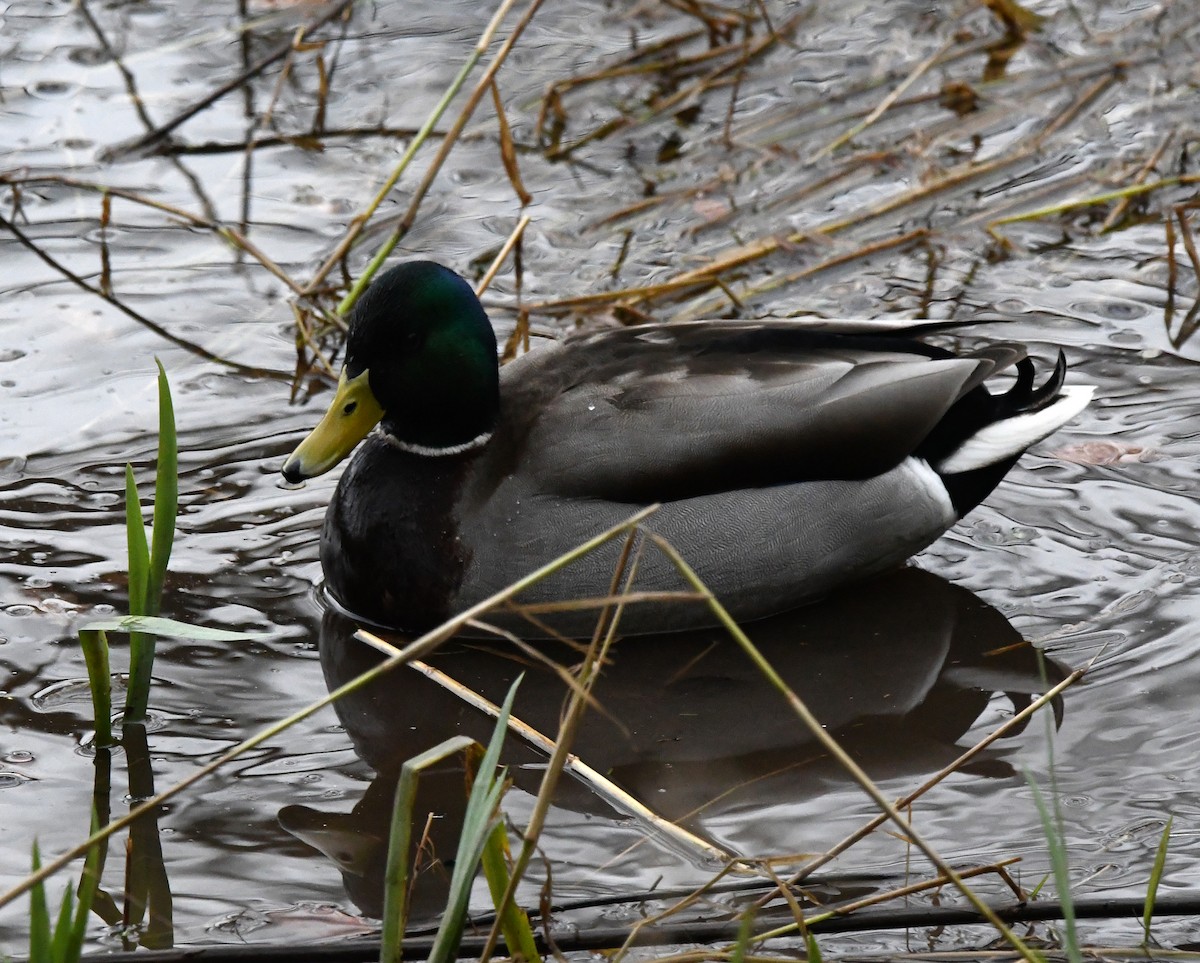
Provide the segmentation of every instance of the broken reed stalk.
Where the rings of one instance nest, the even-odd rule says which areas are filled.
[[[882,201],[811,229],[792,232],[784,236],[772,235],[745,242],[730,250],[716,255],[709,263],[652,285],[619,289],[585,296],[541,301],[527,306],[527,310],[552,314],[616,303],[629,307],[697,288],[717,286],[721,275],[817,237],[834,235],[997,173],[1005,168],[1034,156],[1048,138],[1068,124],[1115,82],[1114,70],[1109,64],[1089,87],[1068,101],[1061,110],[1023,141],[1017,141],[1002,153],[985,161],[966,160],[942,172],[936,180],[919,184]],[[1150,189],[1146,184],[1125,189],[1137,193]],[[884,243],[889,239],[880,239],[870,243]]]
[[[830,236],[929,198],[941,192],[993,173],[1032,154],[1036,147],[1026,144],[1020,151],[977,164],[963,163],[949,170],[936,183],[922,184],[846,217],[820,225],[809,230],[791,232],[783,237],[767,236],[742,244],[716,257],[706,265],[688,271],[655,285],[621,289],[577,297],[549,300],[527,305],[527,310],[553,313],[566,309],[620,302],[627,304],[638,304],[676,290],[715,285],[719,275],[762,259],[783,249],[822,236]]]
[[[759,670],[784,698],[795,713],[830,754],[851,776],[871,799],[899,829],[989,922],[1004,939],[1029,963],[1043,963],[1039,958],[962,879],[959,875],[903,816],[865,772],[844,750],[762,655],[734,620],[691,568],[667,541],[654,534],[648,534],[648,538],[662,551],[693,588],[706,594],[710,609]]]
[[[601,533],[421,636],[391,657],[330,693],[241,742],[167,789],[131,807],[128,812],[97,831],[0,895],[0,909],[38,883],[85,854],[92,846],[132,823],[231,761],[312,715],[320,709],[361,688],[405,662],[426,656],[473,619],[617,537],[630,531],[657,510],[658,505],[651,505]]]

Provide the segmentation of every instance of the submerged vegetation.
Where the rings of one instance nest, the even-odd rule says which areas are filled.
[[[265,16],[270,50],[251,43],[255,22],[241,21],[242,67],[166,119],[152,119],[137,88],[138,60],[124,61],[106,10],[78,3],[79,27],[118,69],[145,131],[107,147],[93,172],[33,165],[0,173],[8,204],[0,230],[45,269],[209,368],[303,398],[335,375],[347,309],[397,246],[472,251],[477,290],[499,302],[507,358],[568,325],[781,313],[893,312],[951,322],[988,318],[1001,298],[1000,266],[1136,233],[1143,260],[1161,272],[1163,342],[1181,351],[1200,325],[1200,267],[1190,221],[1196,201],[1195,135],[1176,122],[1178,105],[1129,92],[1138,84],[1166,100],[1151,76],[1186,59],[1200,34],[1200,14],[1169,3],[1111,26],[1107,12],[1087,3],[1048,22],[1011,1],[961,4],[894,28],[920,44],[882,42],[878,55],[829,64],[805,38],[844,24],[815,4],[650,3],[629,14],[584,7],[565,15],[534,1],[502,0],[435,95],[422,96],[419,126],[390,127],[351,102],[355,89],[372,87],[345,57],[369,12],[342,0]],[[171,599],[169,570],[181,492],[172,395],[159,366],[159,432],[152,531],[147,539],[134,468],[125,468],[128,614],[85,618],[79,631],[92,693],[95,822],[84,841],[40,865],[0,903],[30,893],[30,959],[66,960],[82,943],[89,910],[124,949],[173,946],[174,899],[158,820],[207,776],[253,754],[333,701],[360,694],[390,671],[426,673],[477,710],[499,715],[485,753],[465,735],[409,760],[389,796],[382,941],[366,940],[364,953],[492,956],[500,945],[530,963],[558,949],[601,947],[618,963],[642,943],[707,943],[703,957],[744,961],[779,947],[822,959],[822,932],[985,923],[1027,961],[1045,951],[1013,922],[1062,918],[1066,953],[1080,958],[1083,917],[1140,919],[1147,945],[1155,915],[1198,911],[1196,899],[1159,896],[1172,823],[1163,829],[1142,899],[1101,902],[1073,892],[1059,788],[1032,788],[1047,835],[1057,899],[1032,899],[1010,870],[1017,857],[961,863],[940,853],[914,804],[944,784],[968,779],[999,739],[1019,733],[1035,712],[1061,713],[1062,693],[1085,675],[1080,668],[1035,690],[911,792],[895,802],[846,742],[864,716],[839,731],[813,711],[748,630],[736,625],[668,543],[634,538],[649,513],[640,513],[438,629],[407,643],[360,630],[354,644],[382,650],[382,661],[261,731],[209,747],[184,780],[158,790],[153,726],[155,638],[165,637],[235,647],[261,636],[194,625],[187,599]],[[574,753],[582,717],[609,712],[596,687],[612,666],[624,608],[641,603],[634,578],[642,551],[662,552],[718,615],[746,660],[773,689],[777,713],[812,737],[805,749],[862,787],[877,813],[825,851],[745,857],[684,815],[670,818]],[[491,610],[519,608],[521,590],[609,540],[627,544],[592,639],[555,660],[510,634],[511,655],[564,684],[567,704],[547,736],[516,716],[512,690],[501,709],[424,661],[462,628],[486,631]],[[552,870],[537,872],[538,849],[564,774],[684,865],[707,872],[704,884],[623,894],[637,923],[557,938],[550,925],[560,906]],[[283,371],[228,352],[216,326],[177,324],[137,295],[138,264],[123,252],[143,232],[204,245],[223,276],[246,270],[271,279],[292,306],[296,367]],[[465,815],[438,932],[424,935],[409,913],[418,870],[430,862],[416,773],[464,757],[472,785],[459,791]],[[285,200],[260,198],[253,165],[274,149],[309,165],[339,164],[370,183],[323,206],[294,183]],[[911,878],[823,891],[818,870],[852,865],[856,845],[888,833],[915,853]],[[221,155],[243,158],[244,190],[236,211],[208,193],[188,164]],[[486,237],[443,213],[473,193],[478,169],[502,171],[503,203],[492,198]],[[497,762],[506,732],[537,747],[537,778],[514,807],[503,801],[511,776]],[[606,25],[578,66],[554,58],[567,30],[533,36],[546,16]],[[301,254],[253,203],[293,207],[306,197],[317,242]],[[246,97],[246,136],[221,141],[190,122],[238,91]],[[52,244],[54,221],[38,212],[70,202],[99,254],[68,256]],[[195,203],[168,199],[118,172],[155,158],[195,190]],[[114,734],[109,632],[130,633],[127,696]],[[42,881],[83,859],[82,881],[52,921]],[[107,840],[130,828],[121,891],[105,888]],[[129,765],[129,812],[112,818],[112,752]],[[549,63],[532,88],[508,62],[527,53]],[[494,913],[467,919],[481,864]],[[814,66],[782,86],[776,78],[801,45]],[[271,461],[291,442],[271,435],[251,457]],[[856,8],[881,35],[896,13]],[[189,479],[196,502],[222,483]],[[1085,142],[1103,125],[1107,149],[1089,152]],[[511,853],[506,819],[523,821]],[[988,646],[989,658],[1029,643]],[[255,525],[278,525],[269,508]]]

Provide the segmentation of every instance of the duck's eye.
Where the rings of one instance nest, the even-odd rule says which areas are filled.
[[[358,406],[358,401],[350,401],[343,407],[343,415],[346,416],[352,415]]]

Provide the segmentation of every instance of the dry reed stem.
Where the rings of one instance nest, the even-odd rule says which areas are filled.
[[[509,255],[522,239],[525,231],[532,217],[528,214],[523,214],[512,231],[507,238],[483,276],[475,287],[475,295],[480,298],[486,291]]]
[[[794,928],[807,938],[808,930],[804,910],[792,889],[785,884],[768,861],[761,866],[766,874],[776,886],[776,890],[786,903],[789,911],[792,915]],[[753,918],[742,916],[743,925],[750,925]],[[805,899],[817,905],[809,894],[803,894]]]
[[[807,7],[788,18],[778,31],[769,33],[751,44],[730,44],[729,49],[740,54],[736,59],[713,68],[690,85],[686,85],[671,93],[654,98],[637,119],[624,116],[615,117],[566,145],[556,147],[546,151],[547,159],[553,161],[562,160],[588,144],[619,131],[637,127],[690,99],[695,98],[724,81],[730,72],[756,60],[799,26],[812,13]]]
[[[1184,209],[1176,208],[1175,213],[1179,226],[1179,235],[1183,241],[1183,245],[1193,269],[1197,282],[1200,283],[1200,259]]]
[[[939,876],[921,881],[869,896],[805,917],[793,924],[788,924],[755,934],[752,939],[757,942],[778,938],[834,918],[846,916],[863,909],[943,887],[952,882],[948,876]],[[965,868],[957,873],[962,880],[989,874],[998,874],[1006,867],[1021,861],[1019,857],[1012,857],[995,863]],[[784,893],[791,893],[785,886]]]
[[[1109,66],[1107,74],[1099,77],[1087,88],[1076,96],[1074,100],[1037,134],[1034,142],[1041,143],[1073,121],[1084,109],[1089,106],[1119,78],[1124,69],[1124,63]]]
[[[684,55],[679,54],[656,61],[639,60],[635,62],[620,62],[616,65],[553,82],[548,86],[546,96],[550,96],[552,92],[560,97],[572,90],[599,82],[650,73],[660,72],[676,74],[686,74],[689,67],[698,66],[733,53],[744,53],[745,47],[743,41],[710,48],[699,53]],[[645,57],[652,48],[655,53],[676,46],[681,46],[703,35],[701,31],[693,31],[689,33],[665,39],[652,47],[641,48],[635,53],[639,57]],[[543,105],[543,114],[547,111]],[[542,134],[539,127],[537,133]]]
[[[752,298],[818,275],[822,273],[886,251],[904,247],[928,239],[930,232],[927,228],[919,228],[894,237],[867,243],[851,251],[831,257],[790,274],[779,275],[761,284],[744,289],[741,293],[742,298]],[[684,321],[700,319],[712,313],[712,305],[702,305],[672,317],[671,321]]]
[[[117,69],[121,76],[128,97],[139,119],[148,131],[154,130],[155,124],[147,110],[144,102],[141,97],[134,77],[125,64],[122,56],[110,43],[99,23],[93,15],[87,0],[77,0],[75,5],[99,43],[107,61]]]
[[[1200,261],[1185,210],[1185,205],[1175,207],[1174,212],[1179,224],[1179,235],[1182,239],[1185,250],[1191,263],[1198,285],[1200,285]],[[1191,338],[1200,322],[1200,294],[1193,301],[1193,302],[1172,342],[1174,346],[1180,347]],[[1173,255],[1173,236],[1171,246]]]
[[[501,159],[511,185],[523,207],[531,203],[533,199],[523,184],[515,147],[503,102],[495,77],[493,77],[490,87],[496,116]]]
[[[536,647],[509,630],[496,625],[478,620],[473,620],[469,625],[510,643],[532,664],[544,666],[556,676],[570,692],[577,693],[587,701],[587,707],[603,714],[608,718],[613,719],[594,697],[582,687],[569,669],[543,653]],[[586,657],[588,648],[571,646],[572,650]]]
[[[309,353],[305,355],[300,349],[297,353],[297,374],[292,380],[290,401],[294,401],[302,379],[310,373],[315,365],[323,373],[336,382],[337,374],[332,362],[322,350],[308,323],[308,317],[297,302],[291,304],[299,349],[301,345]],[[342,331],[346,330],[345,323],[338,319]],[[302,359],[306,366],[303,371],[299,371]]]
[[[212,155],[245,152],[249,145],[256,150],[271,147],[292,146],[305,151],[320,150],[323,141],[345,138],[365,138],[376,137],[400,139],[415,137],[420,131],[416,127],[395,127],[381,124],[356,127],[324,127],[317,133],[272,133],[234,142],[206,141],[201,143],[173,145],[170,150],[171,156]],[[445,132],[429,131],[428,137],[442,137]],[[459,140],[473,139],[473,135],[466,135]]]
[[[1167,267],[1166,300],[1164,307],[1164,327],[1169,337],[1174,317],[1178,268],[1176,257],[1176,237],[1172,213],[1168,212],[1164,218],[1165,238]]]

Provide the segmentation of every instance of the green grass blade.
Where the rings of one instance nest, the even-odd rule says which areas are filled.
[[[130,665],[123,721],[134,723],[144,722],[148,705],[149,689],[151,684],[155,650],[154,637],[135,632],[130,634]]]
[[[1050,874],[1046,874],[1041,878],[1037,884],[1029,893],[1029,899],[1033,900],[1037,899],[1045,885],[1050,880]]]
[[[205,641],[242,641],[268,637],[272,633],[264,632],[243,632],[214,629],[156,616],[121,616],[112,618],[92,620],[84,624],[80,631],[97,630],[132,633],[136,632],[165,637]]]
[[[64,892],[51,940],[51,949],[52,959],[59,963],[75,963],[69,953],[69,947],[73,932],[74,910],[74,895],[69,885]]]
[[[49,955],[51,941],[50,922],[44,883],[40,883],[30,890],[30,950],[29,963],[54,963]],[[32,849],[32,866],[34,874],[42,868],[38,844],[35,839]]]
[[[522,908],[512,901],[503,902],[510,880],[507,855],[507,834],[503,822],[497,822],[483,849],[481,860],[493,903],[498,911],[503,903],[504,908],[500,915],[501,928],[510,956],[520,955],[528,963],[542,963],[528,916]]]
[[[156,360],[158,372],[159,434],[149,575],[147,583],[145,612],[135,614],[157,615],[160,611],[162,591],[175,537],[178,503],[178,449],[175,417],[169,382],[161,362]]]
[[[145,615],[146,591],[150,562],[150,553],[141,511],[140,501],[132,466],[126,463],[126,487],[125,491],[128,567],[129,613],[136,615]]]
[[[174,539],[178,499],[178,458],[175,420],[169,385],[162,363],[158,361],[159,437],[151,544],[147,550],[139,506],[135,525],[140,533],[140,543],[134,532],[133,512],[129,511],[131,469],[127,469],[127,524],[130,548],[130,610],[133,615],[157,616],[161,606],[161,596]],[[130,660],[129,683],[124,720],[132,722],[144,721],[147,708],[155,654],[155,640],[135,632],[130,639]],[[135,584],[140,586],[140,598],[135,599]],[[135,583],[135,568],[140,576]],[[136,488],[132,497],[136,501]]]
[[[807,952],[807,963],[823,963],[823,956],[815,937],[812,933],[805,933]]]
[[[147,590],[150,568],[150,553],[132,466],[126,464],[126,513],[129,609],[131,614],[138,616],[145,615],[147,607]],[[129,679],[126,698],[125,717],[134,720],[144,718],[153,666],[154,648],[153,640],[135,634],[130,640],[130,658]]]
[[[103,630],[82,627],[78,633],[87,668],[92,699],[97,748],[113,745],[111,723],[112,710],[111,691],[111,673],[108,640]]]
[[[491,739],[478,768],[467,805],[450,885],[448,901],[428,959],[429,963],[450,963],[455,960],[465,921],[472,884],[482,856],[483,849],[497,822],[496,812],[503,792],[503,776],[497,777],[497,764],[517,688],[521,681],[520,675],[511,686],[497,720]]]
[[[152,533],[148,548],[131,467],[127,466],[126,504],[129,553],[130,613],[136,616],[157,616],[161,606],[161,596],[174,539],[178,501],[178,452],[174,413],[168,380],[161,363],[156,361],[158,368],[159,432]],[[143,722],[147,708],[155,654],[155,640],[135,632],[130,639],[129,685],[125,709],[125,721]]]
[[[385,875],[383,922],[381,938],[381,963],[399,963],[402,956],[402,940],[407,918],[408,858],[415,800],[419,776],[424,769],[473,746],[475,742],[466,736],[458,736],[444,741],[434,748],[408,760],[402,765],[400,778],[395,792]]]
[[[1173,824],[1173,816],[1169,817],[1159,841],[1154,862],[1148,884],[1143,917],[1144,943],[1149,944],[1151,936],[1151,927],[1158,888],[1164,871],[1168,848],[1170,834]]]
[[[1051,864],[1061,906],[1065,931],[1064,948],[1070,963],[1082,963],[1082,956],[1077,931],[1073,900],[1071,896],[1069,870],[1061,814],[1058,810],[1052,814],[1042,794],[1030,774],[1025,774],[1032,791],[1047,841]]]
[[[750,944],[756,914],[752,909],[743,916],[739,925],[738,934],[728,958],[728,963],[745,963],[747,950]],[[815,960],[810,954],[806,963],[819,963],[819,958]],[[811,934],[805,932],[806,939],[811,940]]]

